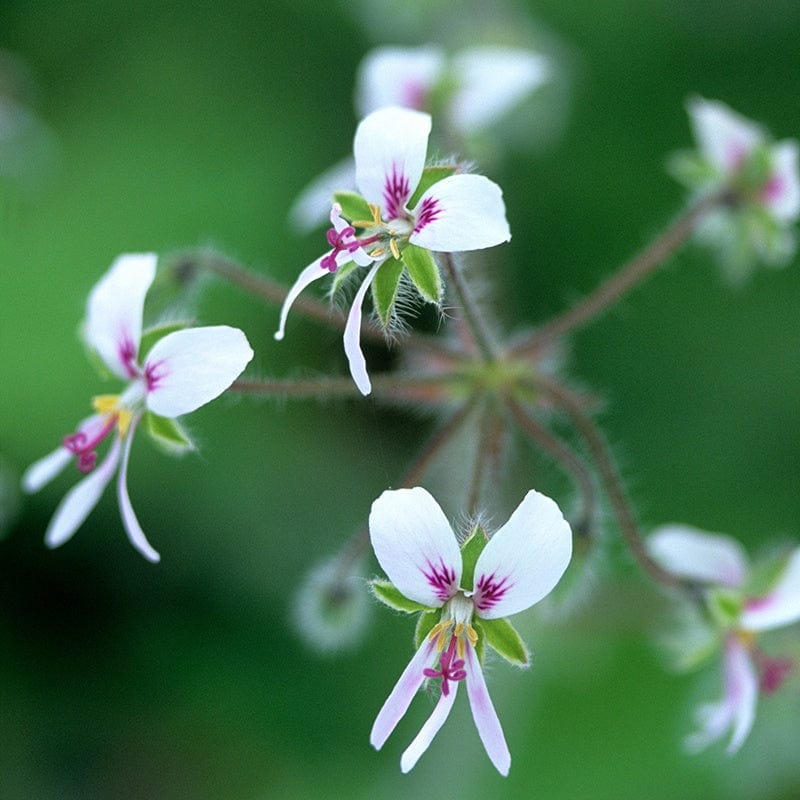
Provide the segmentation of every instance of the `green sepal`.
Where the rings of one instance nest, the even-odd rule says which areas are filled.
[[[181,455],[196,450],[195,445],[180,424],[175,420],[157,415],[152,412],[147,412],[145,416],[145,423],[146,431],[159,447],[171,455]]]
[[[415,649],[419,648],[425,639],[431,632],[436,625],[440,621],[441,613],[438,609],[424,611],[418,618],[414,635]]]
[[[728,627],[736,623],[742,611],[743,597],[740,592],[721,588],[717,588],[707,592],[707,603],[710,616],[719,627]]]
[[[358,266],[353,260],[338,267],[335,273],[331,287],[330,292],[331,297],[335,296],[345,280]]]
[[[342,191],[334,193],[334,200],[340,205],[342,210],[341,215],[350,222],[357,221],[361,222],[371,220],[373,215],[366,200],[360,195],[355,192],[347,191]]]
[[[415,208],[419,200],[426,191],[436,183],[445,178],[453,175],[458,171],[458,167],[454,165],[435,165],[424,168],[419,184],[409,200],[407,204],[409,208]]]
[[[750,572],[743,589],[745,596],[757,598],[767,595],[775,586],[787,568],[789,555],[785,553],[760,562]]]
[[[681,151],[671,155],[667,162],[667,171],[675,180],[688,188],[695,189],[704,188],[720,179],[720,175],[717,169],[705,159],[693,151]]]
[[[375,274],[371,288],[374,306],[383,327],[388,328],[391,320],[403,270],[403,262],[391,258],[381,265]]]
[[[409,275],[416,288],[426,301],[437,304],[441,301],[443,294],[443,286],[439,270],[430,251],[409,243],[402,251],[402,257]]]
[[[166,323],[154,326],[144,331],[140,341],[138,355],[140,362],[157,342],[169,334],[189,327],[191,323],[185,322],[174,322],[172,323]]]
[[[392,609],[405,613],[415,613],[421,611],[428,611],[429,607],[412,600],[406,597],[388,580],[376,579],[370,582],[370,588],[374,596],[380,601]]]
[[[461,547],[462,565],[462,573],[461,584],[464,589],[468,591],[472,591],[474,587],[474,571],[475,565],[480,554],[488,542],[488,539],[484,531],[480,526],[476,526],[472,531]]]
[[[762,144],[755,147],[742,165],[737,176],[737,181],[745,191],[761,192],[765,184],[769,179],[773,170],[773,160],[770,148]]]
[[[501,656],[512,664],[522,667],[528,667],[530,663],[530,657],[529,652],[520,635],[509,621],[503,617],[499,619],[486,619],[474,620],[473,624],[479,632],[479,639],[484,638],[486,643]]]

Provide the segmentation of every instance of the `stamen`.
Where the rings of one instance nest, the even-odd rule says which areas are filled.
[[[395,238],[391,238],[389,242],[390,249],[393,255],[396,260],[400,260],[401,256],[400,251]]]

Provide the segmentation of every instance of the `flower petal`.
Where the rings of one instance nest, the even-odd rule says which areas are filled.
[[[790,140],[777,143],[772,149],[773,173],[765,189],[764,198],[764,203],[775,218],[782,222],[789,223],[794,222],[800,214],[800,176],[798,172],[798,142]]]
[[[93,288],[88,298],[84,335],[87,344],[95,350],[109,369],[120,378],[129,379],[135,375],[135,367],[141,335],[143,311],[146,294],[155,276],[157,255],[152,253],[140,254],[124,254],[117,258],[103,278]]]
[[[473,718],[480,737],[488,756],[496,768],[502,775],[507,776],[510,768],[511,758],[500,722],[488,693],[481,667],[473,647],[468,644],[465,651],[467,691]]]
[[[800,620],[800,547],[791,555],[783,572],[772,590],[764,597],[755,599],[746,603],[740,621],[740,626],[747,631],[758,631],[767,630],[791,624]]]
[[[365,296],[379,268],[383,262],[373,265],[355,294],[347,319],[344,334],[344,348],[352,377],[360,392],[366,396],[371,392],[371,384],[366,367],[366,362],[360,347],[360,340],[362,313],[362,307]]]
[[[428,138],[431,130],[431,120],[430,115],[407,109],[392,107],[373,112],[358,125],[354,141],[354,151],[356,166],[356,184],[360,192],[369,203],[381,206],[384,210],[384,219],[389,220],[400,215],[404,207],[420,180],[425,162]]]
[[[666,570],[677,577],[709,584],[737,587],[744,581],[748,570],[747,557],[739,542],[733,538],[725,535],[705,532],[689,526],[672,524],[660,527],[647,538],[647,549],[654,560]]]
[[[447,719],[454,704],[457,693],[458,682],[454,682],[447,695],[442,693],[433,711],[422,727],[417,735],[401,756],[401,771],[406,774],[413,768],[419,759],[427,750],[436,734]]]
[[[158,415],[171,418],[190,412],[214,399],[227,389],[240,374],[254,354],[243,332],[238,329],[226,326],[214,326],[182,330],[170,333],[155,344],[148,355],[144,367],[148,387],[146,403],[148,408]]]
[[[462,559],[456,538],[444,513],[432,496],[423,488],[417,487],[410,489],[387,490],[373,503],[369,519],[370,537],[378,562],[392,583],[408,598],[429,607],[441,607],[459,586],[462,570]]]
[[[283,303],[280,314],[280,319],[278,331],[274,334],[274,338],[279,341],[283,339],[285,334],[285,327],[289,311],[293,303],[304,289],[313,282],[319,279],[331,274],[329,270],[321,266],[321,262],[325,256],[321,257],[302,270],[297,279],[290,289]]]
[[[293,202],[289,212],[289,222],[294,229],[302,233],[306,233],[322,225],[328,218],[334,195],[337,191],[355,190],[355,164],[352,156],[348,156],[313,179],[301,192]]]
[[[474,597],[476,612],[481,618],[492,619],[513,615],[536,603],[550,592],[558,582],[569,564],[572,550],[572,539],[570,526],[553,500],[535,491],[530,491],[506,523],[491,538],[479,556],[475,566]]]
[[[128,464],[135,428],[139,420],[134,420],[129,427],[124,445],[121,466],[118,477],[117,488],[118,501],[121,515],[126,532],[132,544],[147,560],[156,563],[160,561],[160,556],[148,542],[135,514],[131,504],[127,488],[127,474]]]
[[[522,99],[548,79],[550,71],[546,57],[525,50],[488,46],[465,50],[453,58],[453,71],[459,88],[453,98],[451,110],[454,123],[464,132],[473,132],[490,125]]]
[[[700,98],[694,98],[687,104],[696,141],[704,157],[724,174],[729,174],[737,169],[754,147],[764,140],[764,133],[761,128],[733,111],[726,105],[717,101],[710,101]]]
[[[45,534],[45,541],[48,547],[55,548],[70,539],[95,507],[119,464],[121,445],[119,438],[115,437],[113,444],[106,457],[96,469],[68,491],[57,508]]]
[[[401,675],[379,712],[373,725],[370,736],[370,743],[377,751],[381,748],[399,721],[405,714],[413,698],[425,678],[423,670],[434,662],[435,642],[426,638],[413,657]]]
[[[427,46],[415,48],[381,47],[370,51],[361,62],[357,75],[356,104],[362,116],[379,109],[391,106],[398,106],[420,110],[427,110],[430,92],[441,76],[444,65],[444,56],[440,49]]]
[[[28,467],[23,474],[21,481],[23,490],[28,493],[36,492],[56,477],[69,463],[73,456],[71,452],[65,448],[61,447],[38,460]]]
[[[415,228],[409,239],[412,243],[429,250],[443,252],[459,252],[487,248],[510,240],[511,236],[500,187],[486,177],[469,174],[461,174],[448,177],[437,182],[422,195],[415,209]]]

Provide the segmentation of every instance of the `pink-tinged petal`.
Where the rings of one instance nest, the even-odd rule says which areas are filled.
[[[414,212],[415,222],[409,241],[430,251],[449,252],[469,251],[491,247],[510,240],[511,236],[500,186],[480,175],[461,174],[448,177],[436,183],[423,194]]]
[[[289,222],[295,230],[306,233],[322,225],[327,220],[335,192],[343,191],[356,191],[354,159],[350,156],[327,170],[314,179],[305,187],[294,201],[289,212]]]
[[[238,329],[226,326],[214,326],[181,330],[169,334],[157,342],[148,354],[144,367],[147,390],[146,404],[149,409],[158,415],[171,418],[190,412],[214,399],[227,389],[241,373],[252,358],[253,352],[243,332]]]
[[[65,448],[61,447],[46,456],[38,460],[26,469],[22,476],[21,483],[23,490],[28,493],[36,492],[56,477],[72,460],[73,454]]]
[[[748,569],[747,556],[738,541],[726,535],[705,532],[688,526],[672,524],[660,527],[647,539],[647,548],[652,558],[667,571],[680,578],[703,583],[721,585],[735,588],[741,585],[747,574]]]
[[[381,748],[407,710],[414,696],[425,678],[423,670],[432,663],[435,657],[435,642],[425,639],[405,669],[378,714],[372,728],[370,736],[370,743],[377,751]]]
[[[129,496],[127,485],[127,473],[129,457],[132,445],[135,428],[139,420],[134,420],[129,428],[123,450],[122,460],[117,483],[117,493],[121,516],[127,534],[133,546],[149,561],[157,564],[160,560],[160,556],[148,542],[135,514]]]
[[[739,622],[742,628],[749,631],[761,631],[777,628],[797,622],[800,618],[800,549],[796,549],[790,557],[785,568],[774,587],[765,596],[747,601]]]
[[[95,350],[109,369],[120,378],[129,379],[135,376],[139,342],[141,337],[143,311],[146,294],[155,276],[157,257],[155,253],[141,254],[125,254],[117,258],[103,278],[93,288],[88,298],[84,335],[86,343]]]
[[[399,106],[423,111],[428,109],[431,90],[440,78],[444,67],[444,56],[438,48],[430,47],[409,48],[381,47],[370,51],[361,62],[357,75],[356,105],[362,117],[376,110],[390,106]]]
[[[736,171],[752,150],[756,146],[764,140],[764,133],[760,127],[731,110],[727,105],[717,101],[710,101],[700,98],[694,98],[687,105],[695,137],[703,156],[724,174],[729,174]]]
[[[116,436],[107,457],[91,473],[72,488],[64,497],[55,512],[45,534],[45,541],[48,547],[55,548],[70,539],[95,507],[117,468],[119,462],[121,446],[120,439]]]
[[[511,758],[500,722],[489,695],[478,658],[472,646],[468,644],[466,648],[466,677],[467,691],[473,718],[481,740],[490,759],[496,768],[503,776],[507,776],[510,768]]]
[[[453,59],[453,72],[456,78],[458,88],[451,104],[451,112],[455,125],[465,132],[474,132],[492,124],[527,95],[547,80],[550,74],[547,58],[525,50],[486,46],[463,51]]]
[[[456,698],[458,683],[455,683],[447,695],[442,693],[433,711],[409,746],[401,756],[401,771],[406,774],[413,768],[419,759],[427,750],[436,734],[447,720]]]
[[[487,619],[501,618],[515,614],[529,607],[543,598],[555,587],[569,564],[572,551],[571,529],[554,500],[530,490],[508,521],[493,535],[481,553],[475,566],[473,599],[477,615]]]
[[[764,189],[763,202],[777,220],[786,223],[794,222],[800,214],[800,175],[798,169],[798,143],[793,140],[778,142],[772,149],[773,171]]]
[[[292,305],[297,298],[306,287],[315,281],[331,274],[329,270],[321,266],[324,255],[318,259],[302,270],[297,279],[290,289],[283,303],[280,314],[279,329],[274,335],[274,338],[279,341],[283,339],[285,334],[285,327],[289,311]]]
[[[407,109],[392,107],[373,112],[358,125],[354,141],[354,151],[356,166],[356,183],[360,193],[368,202],[382,207],[384,219],[389,220],[402,214],[405,205],[418,184],[425,164],[428,138],[431,130],[431,120],[430,115]]]
[[[400,592],[408,598],[429,607],[441,607],[459,588],[462,570],[462,559],[456,538],[444,513],[432,496],[423,488],[417,487],[410,489],[387,490],[373,503],[369,519],[370,538],[378,561],[387,576]]]
[[[347,317],[343,340],[345,353],[347,358],[351,375],[359,390],[365,396],[371,392],[371,383],[367,371],[366,362],[360,347],[360,339],[362,315],[362,307],[365,296],[382,262],[372,267],[357,291]]]

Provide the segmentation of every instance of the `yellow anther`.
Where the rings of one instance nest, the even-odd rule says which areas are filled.
[[[447,636],[447,633],[453,624],[452,620],[443,620],[436,624],[432,629],[428,635],[429,641],[432,641],[438,637],[439,637],[439,641],[437,643],[437,649],[441,651]]]
[[[457,654],[459,659],[463,660],[465,657],[465,644],[463,638],[459,637],[457,640]]]
[[[478,640],[478,635],[474,628],[470,625],[467,625],[467,636],[474,648]]]
[[[391,238],[389,244],[392,254],[396,260],[400,260],[401,256],[400,251],[395,238]]]
[[[735,633],[737,637],[743,646],[748,649],[752,649],[756,642],[756,635],[749,631],[740,630]]]
[[[370,257],[379,258],[383,256],[385,252],[385,248],[381,247],[378,247],[369,252]]]
[[[462,637],[465,628],[464,623],[460,622],[456,624],[454,631],[454,635],[458,637]]]
[[[380,206],[375,204],[368,204],[368,205],[373,216],[373,224],[377,226],[381,224],[382,220]]]
[[[120,395],[101,395],[93,398],[92,403],[93,408],[101,414],[118,414]]]
[[[124,408],[120,408],[117,414],[117,427],[121,438],[125,437],[129,429],[132,418],[132,412]]]

